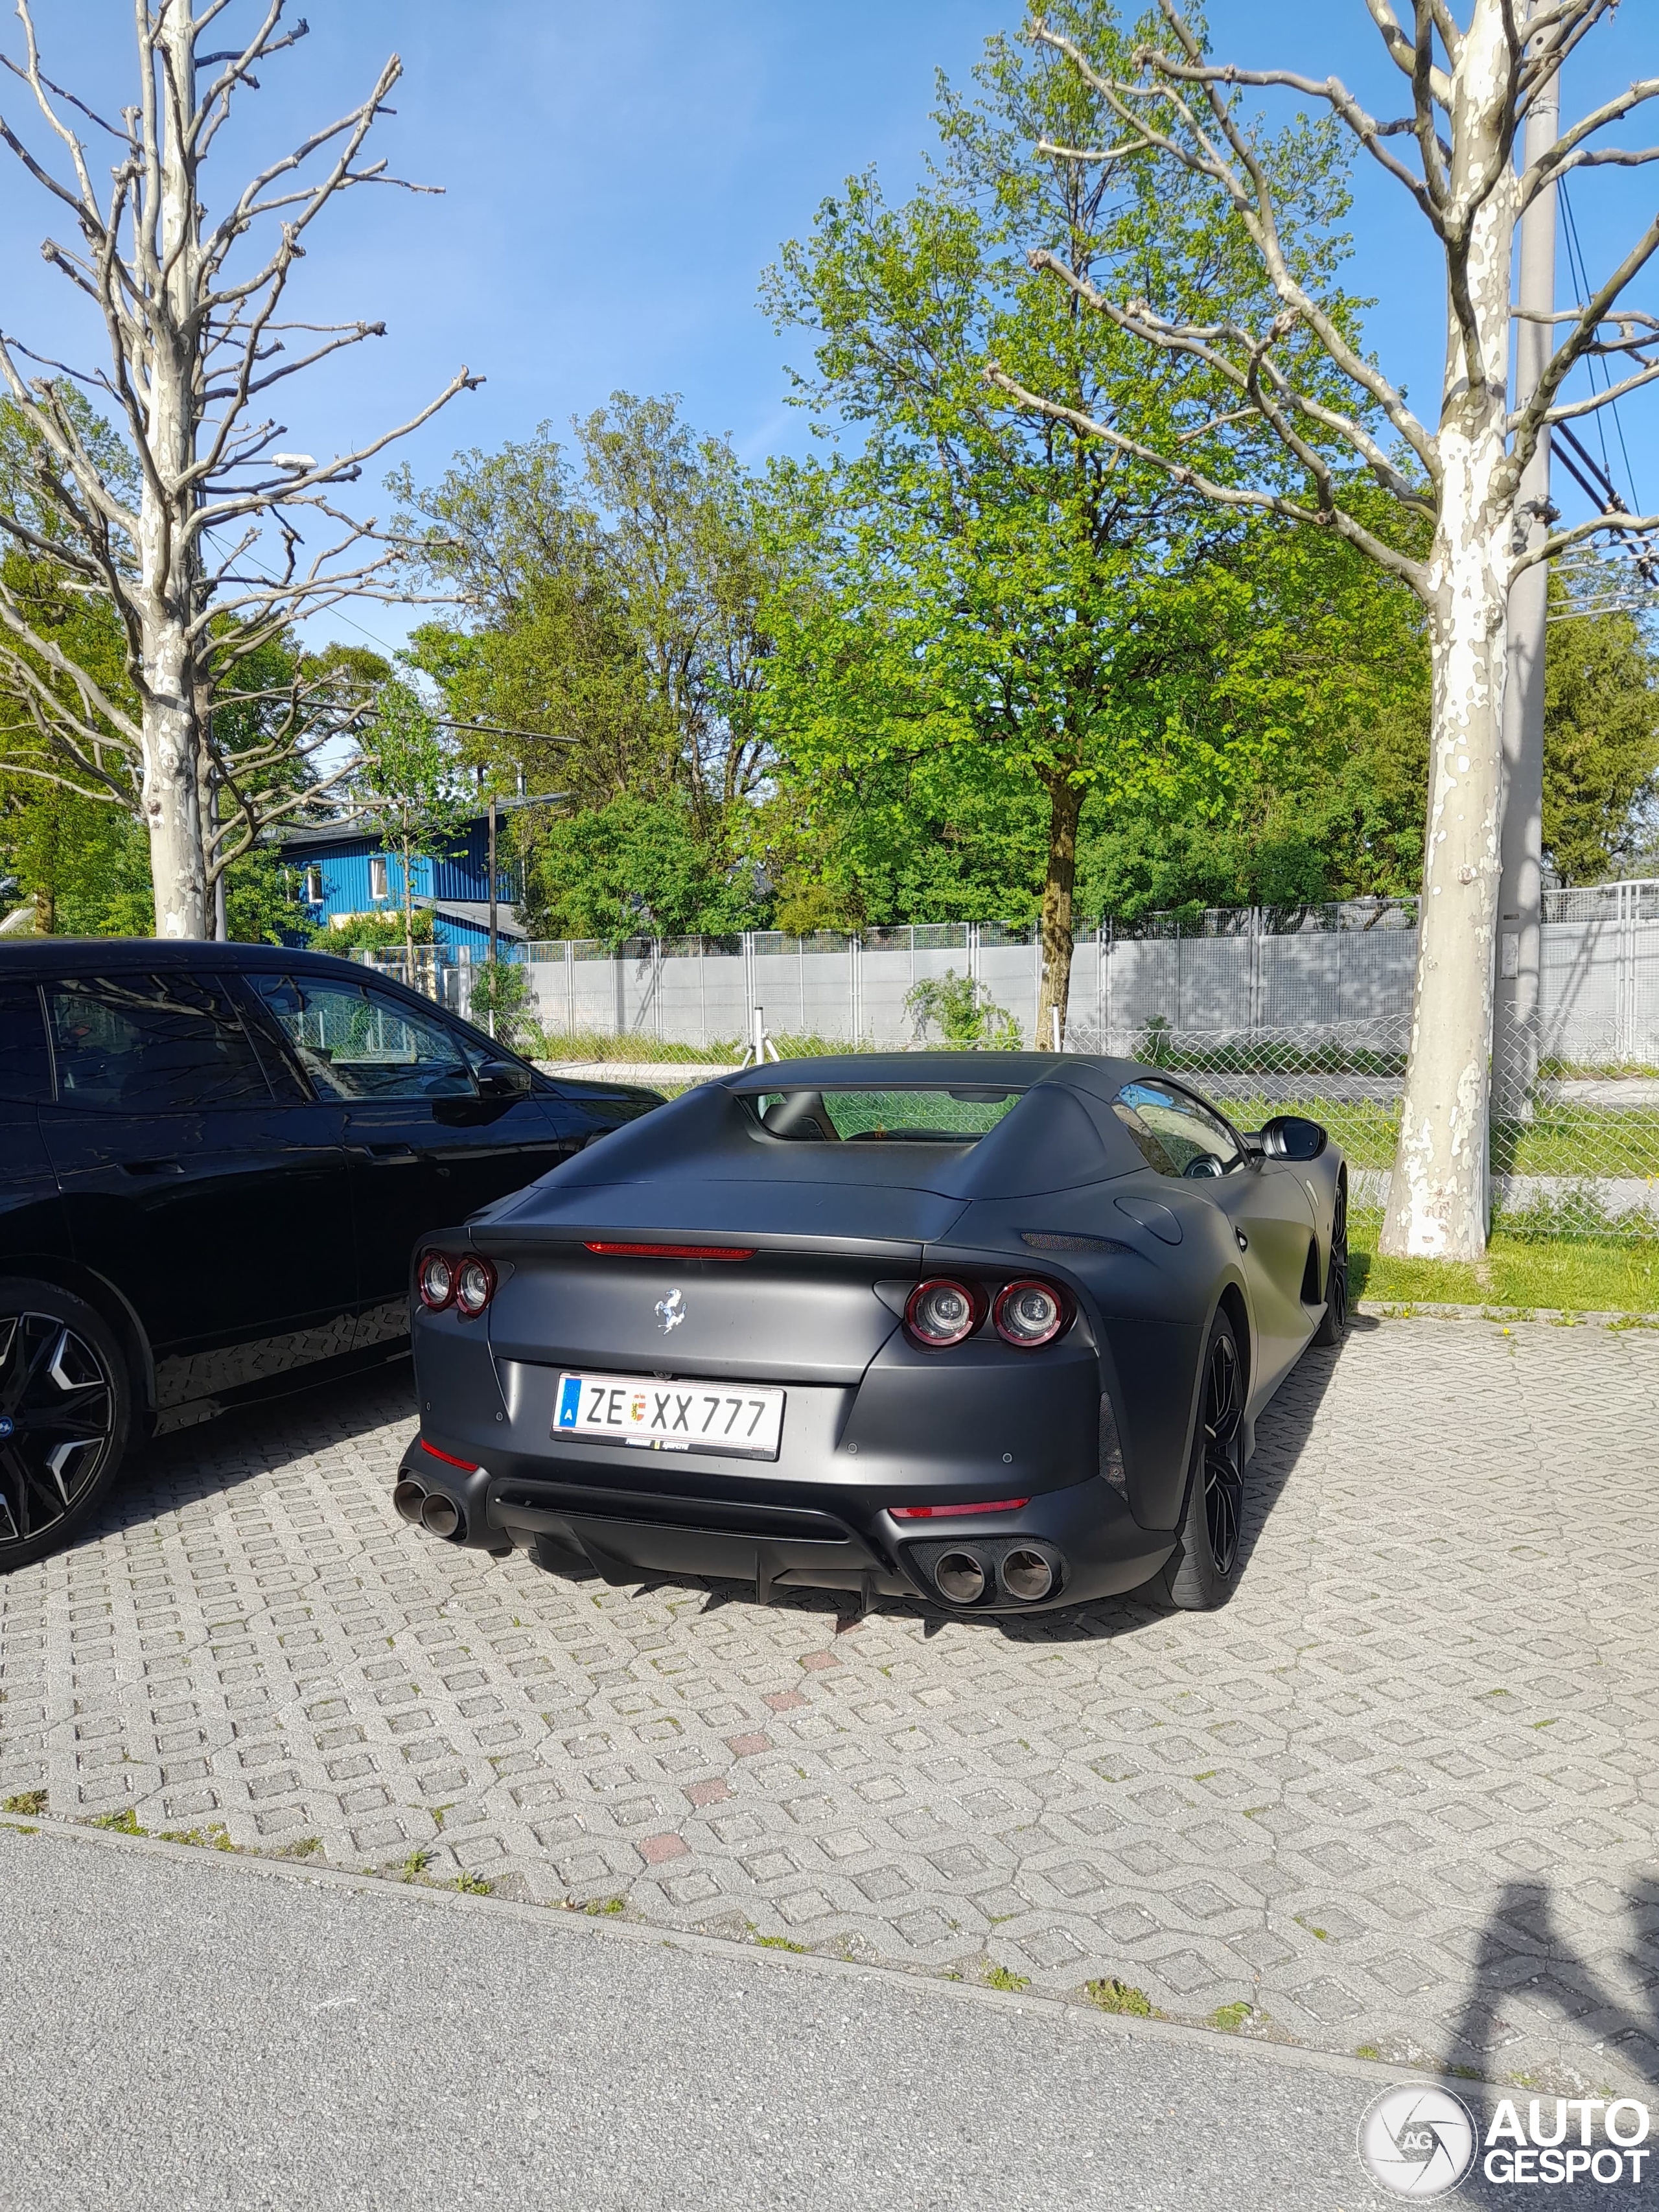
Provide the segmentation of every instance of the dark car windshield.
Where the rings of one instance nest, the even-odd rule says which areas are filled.
[[[959,1087],[784,1089],[750,1094],[746,1102],[770,1135],[806,1141],[904,1141],[970,1146],[995,1127],[1024,1094],[1019,1088],[988,1085]]]

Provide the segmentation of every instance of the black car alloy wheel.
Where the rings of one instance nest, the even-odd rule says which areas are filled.
[[[0,1563],[10,1547],[41,1537],[68,1516],[96,1484],[114,1449],[120,1411],[115,1379],[105,1353],[56,1314],[27,1311],[0,1315]]]
[[[1230,1576],[1237,1554],[1243,1492],[1243,1439],[1240,1362],[1231,1334],[1218,1334],[1211,1343],[1204,1389],[1202,1472],[1205,1518],[1212,1559],[1218,1577]]]
[[[1339,1181],[1335,1200],[1326,1285],[1326,1309],[1313,1338],[1315,1344],[1328,1347],[1340,1344],[1347,1326],[1349,1296],[1349,1260],[1346,1223],[1347,1195],[1346,1174]]]

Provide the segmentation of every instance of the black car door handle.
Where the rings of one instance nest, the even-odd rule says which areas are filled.
[[[419,1156],[409,1143],[400,1142],[361,1146],[349,1146],[347,1149],[354,1157],[382,1164],[401,1164],[416,1163]]]
[[[123,1161],[123,1172],[134,1176],[145,1176],[159,1175],[182,1175],[184,1171],[181,1162],[168,1158],[154,1158]]]

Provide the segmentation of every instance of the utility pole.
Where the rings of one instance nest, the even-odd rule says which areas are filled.
[[[493,790],[489,800],[488,823],[489,916],[489,957],[490,976],[490,1005],[489,1010],[489,1033],[493,1039],[496,1033],[495,999],[498,967],[497,805]]]
[[[1508,665],[1502,738],[1504,774],[1493,1041],[1493,1101],[1497,1112],[1509,1118],[1527,1112],[1537,1070],[1541,933],[1541,821],[1548,565],[1539,562],[1514,581],[1508,600]],[[1521,218],[1514,407],[1523,408],[1532,397],[1555,346],[1553,325],[1544,319],[1554,313],[1558,191],[1552,182]],[[1552,444],[1547,426],[1523,477],[1516,532],[1526,528],[1528,546],[1537,547],[1548,533]],[[1531,167],[1547,154],[1559,133],[1559,75],[1540,86],[1526,117],[1523,167]]]

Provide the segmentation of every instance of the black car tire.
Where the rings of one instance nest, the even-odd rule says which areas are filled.
[[[1347,1329],[1349,1299],[1349,1262],[1347,1233],[1347,1192],[1346,1173],[1339,1179],[1327,1277],[1326,1308],[1311,1340],[1316,1346],[1334,1347],[1341,1344]]]
[[[1164,1587],[1170,1603],[1181,1609],[1211,1610],[1224,1603],[1237,1583],[1242,1534],[1244,1463],[1244,1373],[1233,1328],[1224,1313],[1218,1312],[1212,1325],[1201,1366],[1200,1408],[1188,1474],[1187,1498],[1176,1549],[1164,1571]]]
[[[103,1318],[88,1304],[53,1285],[29,1279],[0,1277],[0,1573],[27,1564],[70,1540],[93,1514],[120,1467],[131,1434],[133,1403],[131,1376],[120,1346]]]

